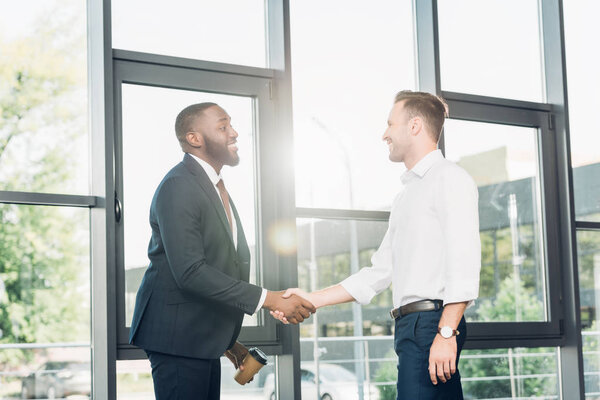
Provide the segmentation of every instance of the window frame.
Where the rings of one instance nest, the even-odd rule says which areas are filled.
[[[277,136],[275,104],[271,94],[273,71],[241,66],[236,66],[128,51],[113,50],[115,137],[114,157],[115,175],[115,198],[121,208],[121,218],[115,220],[116,233],[115,262],[117,325],[117,359],[137,359],[147,357],[143,351],[128,343],[129,331],[125,319],[124,222],[126,218],[126,201],[123,197],[122,98],[121,88],[123,84],[129,84],[248,97],[252,98],[255,119],[253,123],[255,130],[255,177],[257,221],[257,285],[272,289],[277,288],[281,271],[276,267],[279,263],[278,255],[268,246],[263,234],[267,227],[279,219],[277,207],[267,207],[261,204],[277,205],[277,189],[281,177],[268,173],[276,168],[277,157],[272,157],[269,148]],[[275,320],[261,310],[258,315],[258,326],[243,326],[239,340],[248,346],[258,345],[270,354],[281,354],[282,348]]]
[[[540,182],[542,226],[543,236],[545,279],[548,321],[535,322],[469,322],[469,335],[465,348],[473,349],[529,346],[552,347],[564,343],[561,332],[562,314],[560,307],[561,287],[558,281],[549,277],[559,275],[560,243],[557,224],[559,212],[556,196],[558,190],[557,179],[557,166],[553,155],[556,153],[552,123],[553,114],[549,105],[538,105],[534,103],[505,101],[501,99],[447,92],[441,92],[448,105],[451,119],[534,128],[538,130],[537,141],[538,168]],[[440,148],[445,149],[445,139],[443,134],[440,143]]]

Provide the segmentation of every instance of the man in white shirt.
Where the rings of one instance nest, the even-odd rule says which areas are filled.
[[[223,165],[236,166],[239,161],[236,132],[226,111],[214,103],[199,103],[187,107],[176,117],[175,132],[184,153],[183,160],[168,172],[157,188],[150,208],[150,223],[152,231],[148,252],[150,262],[137,294],[130,334],[130,342],[145,350],[151,363],[156,400],[183,399],[216,400],[220,399],[220,356],[226,355],[236,367],[243,369],[241,362],[249,351],[238,340],[244,314],[252,315],[262,308],[282,310],[292,323],[301,322],[315,310],[312,304],[299,296],[283,299],[280,292],[273,292],[249,283],[250,252],[236,208],[226,189],[220,173]]]
[[[388,127],[383,137],[389,147],[389,159],[394,162],[404,162],[407,170],[400,178],[400,191],[392,205],[388,229],[379,248],[372,258],[372,266],[362,269],[337,285],[309,294],[298,289],[289,289],[284,296],[292,293],[304,296],[317,307],[352,301],[367,305],[374,296],[393,284],[393,298],[394,308],[391,313],[395,321],[395,349],[398,356],[398,399],[414,400],[425,399],[463,399],[457,363],[467,333],[463,314],[467,306],[478,296],[480,264],[480,248],[477,187],[471,177],[461,168],[444,158],[437,145],[442,130],[447,107],[443,100],[428,93],[403,91],[398,93],[388,119]],[[286,318],[276,311],[271,314],[285,322]]]

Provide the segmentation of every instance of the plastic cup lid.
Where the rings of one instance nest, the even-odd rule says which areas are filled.
[[[257,347],[253,347],[248,350],[248,351],[253,357],[257,361],[263,365],[267,365],[267,357],[265,353],[258,348]]]

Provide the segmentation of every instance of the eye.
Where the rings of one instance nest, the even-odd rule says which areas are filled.
[[[226,126],[223,126],[219,128],[219,130],[225,132],[227,128]]]

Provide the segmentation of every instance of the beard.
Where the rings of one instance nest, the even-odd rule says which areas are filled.
[[[240,160],[239,156],[237,152],[231,151],[226,143],[216,141],[212,138],[207,135],[204,135],[205,148],[208,155],[215,160],[225,165],[234,166],[238,165]]]

